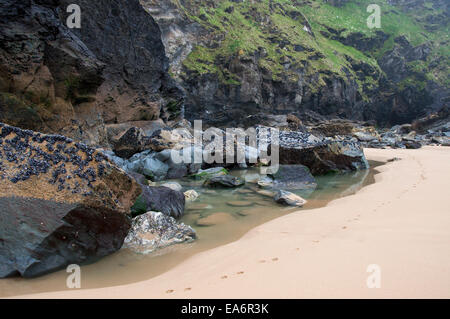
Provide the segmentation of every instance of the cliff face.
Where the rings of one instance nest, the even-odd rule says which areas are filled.
[[[132,121],[162,119],[167,120],[182,116],[183,94],[167,73],[169,62],[165,54],[159,27],[150,15],[145,12],[137,0],[100,0],[96,1],[82,0],[1,0],[0,8],[0,121],[26,128],[49,132],[57,132],[93,144],[107,144],[105,125]],[[78,4],[81,9],[81,29],[69,29],[66,25],[67,16],[66,9],[69,4]]]
[[[440,0],[426,1],[380,1],[382,25],[380,29],[369,29],[366,25],[368,0],[305,1],[269,0],[257,1],[163,0],[141,0],[143,7],[154,17],[161,28],[163,40],[171,63],[171,73],[186,91],[186,118],[191,119],[203,119],[211,125],[250,125],[255,117],[250,116],[261,113],[280,114],[293,113],[299,115],[309,110],[325,115],[361,120],[376,120],[381,126],[409,122],[431,110],[440,108],[448,102],[449,91],[448,74],[449,45],[448,40],[448,2]]]
[[[132,126],[147,126],[146,122],[162,118],[166,123],[185,117],[190,120],[202,119],[210,125],[221,126],[251,125],[260,122],[259,114],[293,114],[301,118],[313,111],[321,115],[342,117],[359,120],[376,120],[381,126],[409,122],[447,104],[449,99],[449,83],[448,0],[381,0],[381,29],[369,29],[366,25],[368,0],[299,1],[279,0],[243,1],[213,0],[1,0],[0,5],[0,120],[9,124],[50,133],[59,133],[90,144],[109,146],[111,137]],[[81,29],[67,29],[67,6],[72,3],[80,5],[82,13]]]

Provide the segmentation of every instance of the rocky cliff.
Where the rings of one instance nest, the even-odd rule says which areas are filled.
[[[304,113],[311,110],[322,115],[360,120],[376,120],[381,126],[407,122],[448,103],[449,92],[448,73],[449,46],[448,39],[448,1],[439,0],[377,1],[381,8],[381,28],[369,29],[366,22],[369,15],[365,9],[374,1],[364,0],[305,1],[269,0],[258,1],[164,0],[141,0],[142,5],[156,20],[162,31],[162,37],[171,65],[170,72],[187,92],[186,117],[190,119],[203,119],[212,125],[250,125],[261,119],[255,114],[295,114],[302,118]]]
[[[25,128],[48,132],[56,132],[92,144],[107,145],[106,125],[134,121],[159,119],[170,120],[182,116],[183,95],[167,72],[169,65],[161,38],[160,29],[151,16],[145,12],[137,0],[101,0],[97,1],[81,0],[1,0],[0,5],[0,121]],[[81,29],[69,29],[66,24],[68,4],[78,4],[81,9]]]
[[[248,1],[238,0],[97,0],[1,0],[0,8],[0,121],[24,128],[65,135],[86,143],[110,147],[131,127],[141,128],[149,134],[184,117],[190,120],[202,119],[210,125],[229,126],[263,124],[260,119],[269,114],[276,123],[278,115],[295,114],[302,120],[309,118],[339,117],[355,120],[375,120],[380,125],[392,125],[411,121],[448,104],[449,94],[448,70],[449,58],[448,25],[449,6],[446,0],[381,0],[381,28],[369,29],[366,24],[368,0],[301,1],[275,0]],[[66,27],[67,6],[72,3],[80,5],[82,17],[80,30]]]

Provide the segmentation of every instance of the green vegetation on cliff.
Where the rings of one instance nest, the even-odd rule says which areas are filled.
[[[274,82],[285,76],[294,81],[298,79],[298,73],[293,70],[302,69],[307,75],[318,74],[318,79],[310,90],[315,90],[324,84],[323,78],[331,74],[340,77],[346,81],[350,78],[357,82],[362,97],[367,98],[363,88],[373,88],[384,73],[378,64],[385,54],[393,49],[397,39],[403,37],[413,48],[424,44],[429,51],[426,58],[406,64],[409,72],[402,81],[423,88],[427,80],[433,80],[442,85],[448,85],[449,46],[448,39],[449,31],[445,11],[430,1],[416,0],[412,9],[402,3],[395,5],[387,0],[296,1],[284,0],[236,1],[221,0],[212,2],[207,0],[183,0],[176,3],[191,20],[198,23],[213,34],[211,38],[218,39],[215,45],[197,45],[188,57],[183,63],[188,71],[203,74],[211,73],[217,75],[223,83],[238,85],[239,81],[229,69],[223,67],[223,62],[241,56],[258,57],[259,65],[270,72]],[[381,29],[367,27],[367,6],[374,3],[381,7]],[[365,66],[372,70],[369,75],[359,73],[354,69],[355,64]],[[416,77],[418,71],[426,77]]]

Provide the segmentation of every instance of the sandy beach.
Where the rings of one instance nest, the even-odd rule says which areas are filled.
[[[450,298],[450,210],[448,200],[450,189],[450,147],[425,147],[418,150],[364,149],[369,160],[386,161],[394,157],[402,160],[390,162],[378,168],[380,173],[375,176],[376,183],[366,187],[354,195],[339,199],[320,209],[299,211],[279,218],[255,228],[237,241],[196,255],[163,274],[149,280],[122,286],[87,290],[76,290],[21,296],[27,298]],[[380,270],[380,288],[368,288],[366,281],[371,274],[367,272],[368,265],[377,265]]]

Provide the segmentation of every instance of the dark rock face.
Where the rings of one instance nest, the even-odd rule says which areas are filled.
[[[140,187],[129,177],[110,162],[98,151],[59,135],[46,135],[13,127],[0,123],[0,203],[0,277],[4,277],[19,274],[26,277],[38,276],[73,263],[90,262],[118,250],[122,244],[130,225],[129,211],[131,206],[141,191]]]
[[[175,218],[180,218],[184,213],[185,201],[185,197],[182,192],[173,190],[167,187],[159,186],[161,187],[143,186],[142,189],[142,193],[138,201],[143,203],[145,212],[152,211],[161,212],[167,216],[171,216]]]
[[[61,203],[39,199],[16,197],[1,197],[0,202],[0,279],[18,274],[27,278],[39,276],[62,268],[73,263],[77,264],[93,262],[120,249],[130,227],[130,217],[105,208],[94,208],[83,205]]]
[[[219,187],[232,188],[241,186],[245,184],[245,182],[238,178],[233,176],[227,175],[224,175],[220,176],[216,176],[208,179],[204,182],[204,186],[211,187]]]
[[[104,124],[109,124],[162,118],[166,120],[178,114],[183,107],[183,94],[167,73],[168,63],[158,26],[153,19],[140,5],[138,0],[106,0],[94,1],[84,0],[26,1],[4,0],[0,6],[0,108],[0,120],[23,127],[61,133],[76,139],[98,144],[107,144]],[[78,4],[81,9],[81,29],[70,29],[65,25],[68,14],[65,10],[69,4]],[[36,121],[30,120],[32,114]]]
[[[272,175],[273,180],[273,186],[276,188],[299,189],[316,188],[317,184],[314,178],[311,174],[306,166],[300,165],[280,165],[278,171]]]

